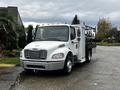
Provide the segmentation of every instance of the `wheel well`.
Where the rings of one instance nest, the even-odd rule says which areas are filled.
[[[70,50],[70,53],[69,51],[66,57],[66,60],[68,56],[69,56],[73,56],[73,54]],[[72,58],[72,61],[74,65],[74,61],[73,57]]]
[[[72,52],[68,52],[67,57],[69,55],[73,55]]]

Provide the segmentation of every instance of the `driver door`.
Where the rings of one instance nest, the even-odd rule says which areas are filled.
[[[71,30],[70,35],[71,45],[71,49],[74,55],[77,55],[78,51],[77,48],[78,50],[78,43],[76,35],[76,32],[74,27],[70,27]]]

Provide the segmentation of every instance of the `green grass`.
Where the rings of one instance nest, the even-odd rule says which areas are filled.
[[[19,58],[0,58],[0,64],[16,64],[16,65],[20,64],[20,62]]]
[[[102,46],[120,46],[120,43],[114,43],[102,42],[98,42],[95,44]]]

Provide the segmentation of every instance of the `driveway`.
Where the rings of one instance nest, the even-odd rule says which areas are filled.
[[[61,72],[37,72],[33,74],[25,74],[23,71],[20,75],[20,79],[18,81],[20,80],[20,82],[16,84],[16,85],[11,88],[11,90],[120,90],[120,47],[110,47],[98,46],[96,49],[96,53],[93,54],[93,56],[92,61],[88,64],[79,64],[75,66],[71,75],[66,76],[66,75],[61,74]]]

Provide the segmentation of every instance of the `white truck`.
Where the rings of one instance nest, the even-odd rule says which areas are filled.
[[[73,66],[76,63],[89,62],[91,61],[92,53],[92,47],[93,49],[96,45],[94,39],[95,41],[95,28],[90,27],[85,25],[76,25],[60,24],[57,24],[53,25],[45,25],[39,26],[39,27],[35,32],[35,36],[34,41],[25,46],[25,48],[21,51],[20,56],[21,65],[24,69],[25,71],[38,70],[43,70],[47,71],[56,70],[61,70],[68,74],[71,73]]]

